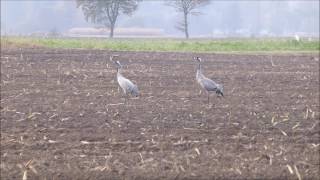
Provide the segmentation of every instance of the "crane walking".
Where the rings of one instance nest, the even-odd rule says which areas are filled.
[[[203,75],[201,65],[201,58],[199,57],[194,57],[194,60],[198,61],[198,65],[197,69],[196,78],[197,81],[200,85],[203,88],[207,91],[208,101],[209,104],[209,98],[210,94],[208,93],[213,92],[217,92],[215,93],[219,96],[217,97],[223,96],[223,86],[208,78]]]
[[[113,58],[119,56],[117,55],[114,55],[110,56],[110,61],[112,61],[118,66],[117,67],[117,80],[119,85],[122,89],[125,95],[128,96],[126,95],[130,94],[136,97],[139,96],[139,91],[137,86],[128,79],[123,76],[120,71],[122,68],[122,66],[120,62],[118,61],[113,61],[113,60]]]

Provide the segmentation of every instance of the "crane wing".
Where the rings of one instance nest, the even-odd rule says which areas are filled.
[[[119,76],[118,80],[119,84],[124,91],[125,93],[129,93],[135,96],[138,96],[139,92],[137,86],[130,81],[129,79],[125,78],[122,76],[121,77]]]
[[[208,91],[215,91],[217,90],[219,85],[212,80],[207,78],[202,78],[200,81],[201,86],[207,90]]]
[[[129,80],[128,81],[130,84],[130,86],[128,86],[128,93],[129,91],[132,95],[137,96],[139,95],[139,92],[138,87]]]

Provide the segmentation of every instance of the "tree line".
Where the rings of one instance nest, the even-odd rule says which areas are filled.
[[[127,15],[132,15],[137,9],[139,3],[143,0],[77,0],[77,8],[81,8],[87,21],[97,24],[100,24],[110,29],[109,37],[113,39],[114,33],[114,29],[116,25],[116,22],[120,14]],[[178,12],[182,14],[182,18],[176,23],[176,28],[181,31],[185,34],[185,38],[189,39],[189,15],[198,15],[202,14],[198,11],[199,7],[209,4],[209,0],[173,0],[171,1],[164,1],[165,4],[174,8]]]

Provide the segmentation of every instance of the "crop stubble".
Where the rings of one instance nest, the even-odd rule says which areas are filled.
[[[119,178],[142,179],[172,179],[249,178],[316,179],[319,175],[319,76],[319,58],[315,55],[241,55],[143,52],[112,52],[104,50],[65,50],[29,48],[25,49],[9,48],[1,51],[1,178],[6,179],[71,179],[115,179]],[[204,73],[218,82],[224,84],[225,98],[218,98],[212,93],[211,104],[207,106],[205,92],[199,95],[200,89],[195,80],[196,63],[191,58],[198,55],[204,60]],[[121,89],[117,87],[115,66],[108,60],[110,54],[119,54],[119,59],[124,66],[123,74],[138,84],[141,94],[140,98],[132,98],[125,104]]]

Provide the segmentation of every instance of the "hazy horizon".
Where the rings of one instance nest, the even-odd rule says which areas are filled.
[[[270,36],[286,36],[296,34],[310,36],[319,36],[319,1],[219,1],[211,1],[208,5],[198,9],[202,14],[198,16],[191,16],[190,21],[190,37],[207,36],[217,36],[222,34],[226,35],[230,34],[242,36],[261,36],[265,35]],[[1,2],[1,34],[16,34],[27,35],[36,32],[48,32],[54,29],[61,33],[65,33],[72,28],[82,28],[95,27],[99,26],[92,23],[86,22],[81,9],[76,8],[76,1],[36,1],[32,0],[22,1],[10,1],[6,0]],[[120,15],[115,28],[149,28],[162,29],[165,36],[183,36],[183,33],[175,28],[176,23],[182,15],[178,13],[172,7],[165,5],[164,1],[142,1],[139,5],[138,10],[131,16]]]

